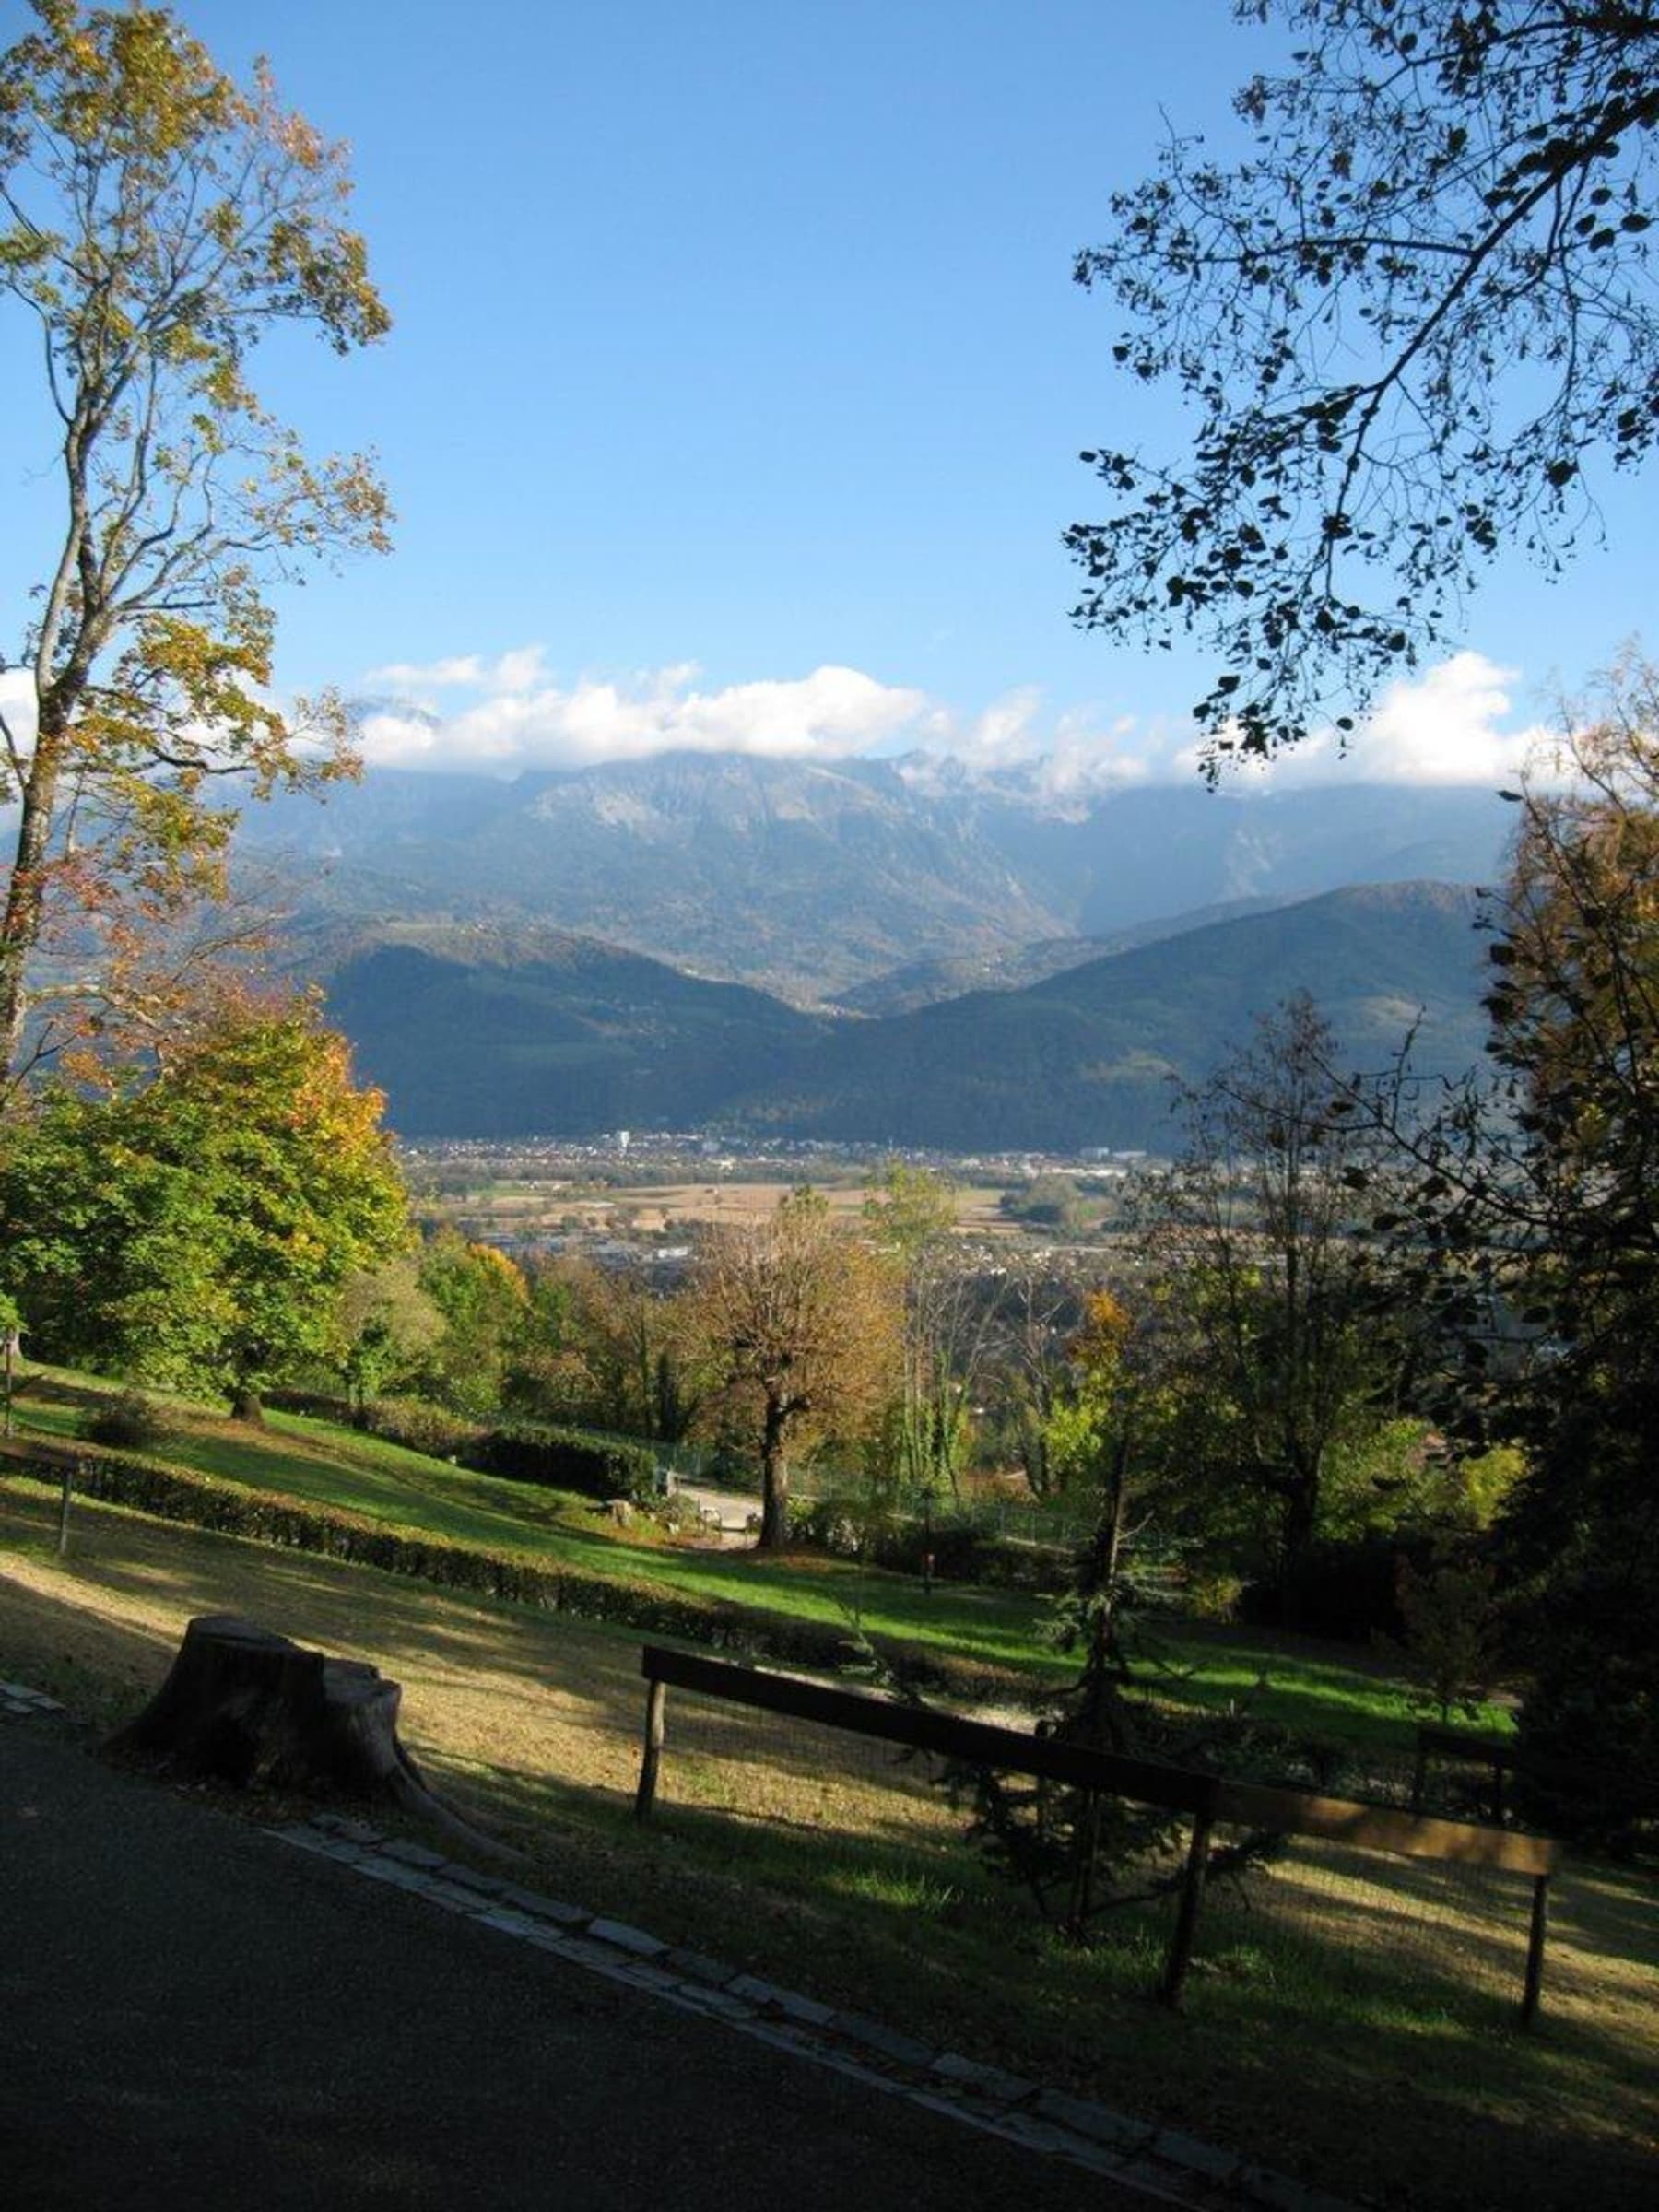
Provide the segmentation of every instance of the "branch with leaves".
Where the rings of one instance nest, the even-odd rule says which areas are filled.
[[[1110,447],[1084,453],[1118,503],[1065,535],[1086,580],[1074,617],[1084,627],[1158,645],[1191,634],[1219,665],[1195,709],[1213,775],[1230,755],[1269,755],[1330,719],[1345,734],[1381,679],[1456,632],[1465,598],[1500,549],[1520,548],[1555,572],[1598,524],[1595,469],[1639,466],[1659,439],[1659,307],[1650,245],[1659,105],[1659,10],[1648,0],[1237,0],[1241,18],[1284,23],[1302,40],[1284,74],[1257,76],[1234,100],[1254,143],[1231,167],[1206,160],[1197,139],[1171,138],[1152,178],[1112,199],[1113,235],[1077,256],[1077,280],[1112,294],[1124,316],[1114,356],[1143,384],[1173,386],[1196,417],[1188,452],[1172,464]]]
[[[166,8],[84,9],[73,0],[33,0],[37,27],[0,58],[0,288],[40,331],[47,425],[62,494],[61,530],[44,558],[35,609],[3,660],[30,677],[32,726],[6,723],[0,794],[18,806],[15,852],[0,889],[0,1059],[12,1070],[24,1052],[36,954],[65,915],[85,942],[107,925],[145,926],[220,893],[232,812],[207,796],[220,783],[240,799],[353,772],[344,704],[326,696],[285,715],[270,700],[274,620],[265,592],[324,559],[387,546],[388,505],[371,462],[358,454],[313,459],[260,400],[249,377],[260,336],[288,324],[312,330],[339,353],[375,341],[389,326],[359,237],[341,218],[348,190],[344,154],[281,104],[263,64],[250,90],[233,84]]]

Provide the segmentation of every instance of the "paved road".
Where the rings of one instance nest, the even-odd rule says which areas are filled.
[[[755,1540],[760,1500],[755,1496],[724,1490],[691,1478],[674,1477],[673,1493],[692,1502],[702,1511],[712,1534],[717,1534],[724,1548],[748,1548]]]
[[[0,1724],[0,2197],[18,2212],[965,2212],[1016,2204],[1024,2212],[1145,2212],[1144,2203],[1106,2183],[700,2021],[289,1847],[202,1804],[107,1771],[65,1737],[32,1724]]]

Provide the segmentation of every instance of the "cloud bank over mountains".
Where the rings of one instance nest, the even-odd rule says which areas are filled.
[[[362,714],[359,741],[369,764],[512,775],[524,769],[573,769],[676,751],[728,752],[806,760],[917,752],[951,756],[978,773],[1041,762],[1042,781],[1055,796],[1193,779],[1200,758],[1190,726],[1074,708],[1053,713],[1038,687],[1015,688],[971,716],[916,688],[888,684],[854,668],[827,664],[804,676],[706,688],[694,663],[618,676],[560,678],[534,644],[490,657],[472,653],[369,671],[359,688],[374,697]],[[1547,747],[1548,734],[1539,724],[1518,724],[1512,688],[1517,675],[1468,650],[1422,674],[1390,686],[1344,754],[1335,732],[1317,733],[1283,760],[1238,771],[1241,781],[1286,789],[1347,781],[1416,784],[1495,785],[1514,781]]]
[[[574,769],[679,751],[747,754],[808,761],[896,754],[949,757],[977,775],[1037,765],[1041,788],[1056,802],[1148,784],[1192,782],[1200,760],[1191,726],[1073,707],[1053,712],[1038,687],[1015,688],[971,716],[917,688],[888,684],[854,668],[827,664],[804,676],[705,688],[693,663],[615,677],[560,679],[534,644],[489,657],[473,654],[379,667],[359,679],[359,744],[368,764],[510,776],[529,769]],[[1529,772],[1547,780],[1554,732],[1516,713],[1516,673],[1468,650],[1385,691],[1344,753],[1335,732],[1317,733],[1280,761],[1229,771],[1234,788],[1288,790],[1343,782],[1499,788]],[[24,669],[0,670],[0,712],[20,748],[33,738],[32,684]]]

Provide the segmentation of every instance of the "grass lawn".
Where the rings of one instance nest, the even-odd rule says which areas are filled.
[[[928,1593],[918,1579],[812,1553],[779,1557],[675,1543],[648,1520],[621,1530],[591,1500],[454,1468],[429,1456],[333,1423],[274,1411],[264,1427],[252,1427],[182,1399],[152,1394],[168,1406],[177,1428],[161,1456],[199,1471],[486,1548],[518,1549],[784,1616],[841,1628],[855,1616],[870,1634],[1007,1677],[1011,1693],[1036,1693],[1075,1671],[1043,1634],[1049,1609],[1028,1594],[939,1583]],[[1157,1687],[1171,1703],[1208,1709],[1245,1703],[1260,1720],[1401,1762],[1408,1759],[1413,1716],[1400,1682],[1361,1651],[1260,1632],[1175,1622],[1158,1638],[1169,1664]],[[65,1371],[35,1369],[18,1398],[18,1428],[59,1438],[74,1436],[87,1409],[118,1386]],[[1505,1730],[1508,1715],[1496,1706],[1477,1716],[1476,1725]]]
[[[457,1469],[420,1453],[323,1421],[273,1412],[263,1429],[235,1422],[183,1402],[171,1403],[177,1430],[159,1455],[199,1471],[488,1548],[511,1548],[721,1598],[770,1612],[842,1627],[855,1613],[872,1633],[962,1657],[1041,1683],[1067,1670],[1040,1636],[1043,1607],[1021,1594],[938,1584],[930,1596],[917,1579],[830,1559],[794,1554],[782,1559],[671,1545],[648,1523],[619,1530],[591,1500]],[[19,1431],[73,1437],[88,1405],[114,1388],[59,1371],[37,1371],[17,1403]]]
[[[1466,1874],[1330,1853],[1286,1863],[1244,1897],[1211,1900],[1184,2013],[1172,2017],[1147,1999],[1162,1924],[1129,1915],[1116,1942],[1084,1954],[1064,1948],[962,1841],[963,1818],[923,1773],[873,1745],[671,1693],[659,1820],[643,1831],[629,1818],[643,1699],[634,1637],[97,1506],[77,1507],[68,1560],[54,1558],[51,1488],[13,1476],[0,1480],[0,1670],[53,1690],[101,1724],[131,1712],[158,1683],[192,1614],[241,1611],[315,1646],[371,1660],[405,1686],[404,1733],[441,1791],[528,1850],[536,1884],[822,1997],[1245,2153],[1354,2201],[1405,2206],[1635,2207],[1650,2201],[1659,2076],[1659,1920],[1651,1888],[1607,1868],[1572,1869],[1559,1881],[1543,2022],[1531,2038],[1512,2028],[1525,1925],[1515,1894]],[[1315,1705],[1322,1676],[1311,1666],[1298,1694]]]

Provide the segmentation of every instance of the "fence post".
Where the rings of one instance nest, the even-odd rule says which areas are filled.
[[[1548,1921],[1550,1876],[1547,1873],[1535,1876],[1529,1944],[1524,1991],[1520,2016],[1522,2027],[1531,2029],[1539,2006]]]
[[[1179,2006],[1182,1989],[1192,1956],[1207,1868],[1209,1844],[1213,1823],[1213,1813],[1206,1811],[1195,1814],[1174,1932],[1171,1937],[1159,1997],[1172,2008]]]
[[[641,1771],[635,1803],[635,1818],[642,1822],[650,1818],[656,1790],[665,1735],[665,1683],[653,1677],[649,1684],[646,1708]]]
[[[60,1557],[66,1556],[69,1548],[70,1517],[74,1481],[78,1462],[71,1455],[63,1464],[57,1548]]]

